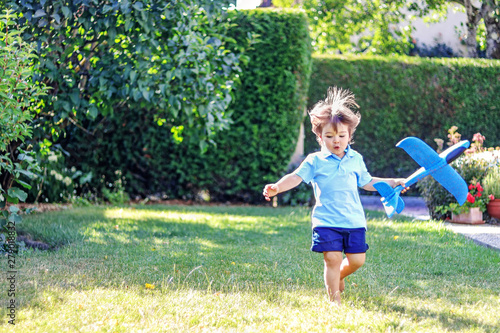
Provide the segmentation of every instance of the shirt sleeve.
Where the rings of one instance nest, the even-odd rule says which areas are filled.
[[[293,173],[294,174],[299,176],[306,183],[310,183],[314,176],[314,160],[313,156],[309,155],[306,158],[300,165]]]
[[[363,187],[372,181],[372,177],[368,171],[364,162],[363,158],[360,156],[359,163],[359,170],[357,173],[357,177],[358,187]]]

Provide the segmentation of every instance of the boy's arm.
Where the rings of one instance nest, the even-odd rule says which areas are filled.
[[[277,183],[273,184],[266,184],[263,190],[263,194],[266,200],[268,201],[272,200],[270,198],[280,193],[285,192],[297,186],[302,182],[302,178],[295,174],[288,174],[280,179]]]
[[[393,188],[399,185],[400,185],[404,188],[405,188],[402,192],[403,194],[406,190],[405,181],[407,179],[401,178],[383,178],[373,177],[371,181],[366,185],[362,187],[364,190],[371,191],[376,191],[376,190],[373,186],[373,184],[377,183],[382,181],[387,183]]]

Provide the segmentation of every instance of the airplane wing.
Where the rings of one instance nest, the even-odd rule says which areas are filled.
[[[439,155],[428,145],[421,140],[415,137],[407,137],[399,142],[396,146],[404,150],[422,167],[405,180],[406,186],[410,186],[425,176],[430,175],[455,197],[461,206],[466,201],[468,190],[468,186],[459,174],[448,164],[460,155],[465,149],[469,147],[470,143],[465,140],[454,145]],[[382,201],[387,215],[390,219],[395,213],[400,213],[404,208],[404,202],[399,195],[403,188],[399,185],[394,189],[385,182],[378,182],[373,185],[382,197]]]
[[[423,141],[415,137],[407,137],[399,142],[396,146],[405,150],[407,154],[411,156],[420,166],[426,169],[442,161],[442,158],[428,145]]]
[[[467,185],[460,175],[448,164],[460,155],[471,144],[466,140],[462,141],[454,145],[439,155],[429,146],[421,140],[415,137],[409,137],[400,141],[396,146],[403,149],[422,167],[431,172],[428,173],[456,198],[460,205],[464,203],[466,199],[468,191]],[[429,168],[439,166],[434,170]],[[411,183],[410,179],[408,182]]]
[[[460,205],[464,204],[466,200],[468,191],[468,187],[466,183],[460,175],[449,165],[445,165],[445,166],[431,173],[431,176],[443,186],[447,190],[454,196]]]

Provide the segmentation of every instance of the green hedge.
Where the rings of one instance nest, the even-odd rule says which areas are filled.
[[[395,148],[395,144],[405,137],[414,136],[421,138],[434,148],[437,148],[433,138],[441,138],[447,141],[447,130],[453,125],[457,126],[462,138],[471,140],[474,133],[481,132],[486,138],[485,146],[500,146],[500,62],[491,60],[460,58],[447,59],[409,57],[345,56],[314,56],[309,95],[309,107],[324,97],[329,86],[339,86],[352,90],[360,107],[361,122],[355,134],[353,148],[363,154],[369,171],[376,176],[398,176],[405,177],[417,168],[417,164],[401,149]],[[307,121],[306,128],[306,152],[315,151],[318,147]]]
[[[312,62],[307,17],[299,11],[253,10],[232,13],[233,26],[229,36],[235,39],[236,45],[248,46],[251,34],[258,37],[246,54],[249,63],[243,65],[239,84],[230,108],[233,122],[230,129],[219,133],[214,140],[216,146],[211,146],[205,154],[201,154],[197,138],[185,137],[181,143],[176,143],[172,136],[171,128],[167,123],[160,126],[156,123],[154,111],[141,110],[117,110],[98,126],[94,136],[89,136],[76,128],[70,129],[64,147],[72,155],[71,164],[85,171],[93,171],[95,189],[112,184],[117,179],[116,171],[120,169],[125,179],[125,190],[132,195],[165,194],[171,198],[193,199],[201,191],[208,191],[212,200],[256,202],[260,201],[263,184],[273,181],[284,173],[294,149],[307,100],[308,85]]]

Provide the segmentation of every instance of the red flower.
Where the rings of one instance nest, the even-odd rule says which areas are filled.
[[[468,193],[467,196],[467,201],[472,204],[475,203],[475,199],[473,195],[470,193]]]
[[[468,188],[470,190],[474,189],[476,187],[472,184],[470,184]]]
[[[480,184],[478,182],[476,189],[477,187],[477,189],[479,192],[483,192],[484,190]]]
[[[482,196],[482,194],[483,193],[479,192],[474,196],[478,198]]]
[[[490,194],[489,197],[490,200],[495,200],[495,198],[493,194]]]

